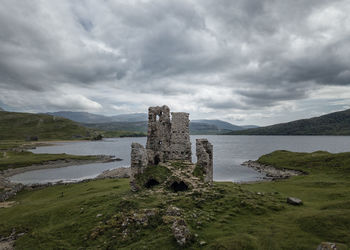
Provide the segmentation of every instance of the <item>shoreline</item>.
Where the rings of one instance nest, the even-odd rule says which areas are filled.
[[[58,160],[45,162],[41,164],[35,164],[30,166],[17,168],[12,168],[4,170],[0,172],[0,177],[8,178],[9,177],[22,173],[30,171],[45,169],[58,168],[73,166],[78,165],[82,165],[96,163],[106,163],[115,161],[119,161],[123,160],[119,158],[114,158],[114,156],[102,155],[96,155],[97,159],[82,160],[74,159]]]
[[[252,169],[264,175],[264,177],[260,180],[249,182],[247,183],[252,183],[268,181],[273,181],[278,180],[287,179],[293,176],[304,175],[307,173],[300,171],[288,169],[279,169],[274,167],[270,165],[265,165],[258,162],[258,161],[249,160],[244,162],[241,165]]]
[[[0,202],[3,202],[13,197],[20,191],[26,188],[41,187],[58,184],[61,182],[54,183],[38,184],[30,184],[30,185],[19,183],[10,182],[9,177],[14,175],[30,171],[45,169],[61,168],[65,167],[82,165],[96,163],[106,163],[115,161],[119,161],[123,160],[119,158],[114,158],[114,156],[102,155],[97,155],[98,159],[81,160],[73,159],[50,161],[46,162],[42,164],[37,164],[25,167],[4,170],[0,172]]]
[[[100,155],[98,159],[92,160],[62,160],[47,162],[44,164],[39,164],[26,167],[5,170],[0,173],[0,187],[5,191],[0,193],[0,202],[3,202],[13,197],[20,191],[24,189],[30,189],[28,190],[56,185],[64,185],[68,183],[78,183],[101,179],[112,178],[130,178],[130,167],[122,167],[103,171],[102,173],[95,177],[72,182],[68,182],[60,181],[52,183],[35,184],[24,184],[11,182],[8,178],[17,174],[35,170],[57,168],[95,163],[105,163],[122,160],[118,158],[112,158],[114,156]],[[304,175],[307,173],[299,171],[287,169],[278,169],[272,166],[261,164],[257,161],[247,160],[240,165],[251,168],[264,175],[261,179],[253,181],[249,181],[237,182],[237,184],[252,184],[262,182],[273,181],[287,179],[293,176]]]

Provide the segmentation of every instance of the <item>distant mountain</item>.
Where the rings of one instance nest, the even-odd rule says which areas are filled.
[[[46,114],[40,114],[22,113],[1,111],[0,114],[0,140],[24,140],[61,139],[67,139],[88,138],[93,135],[93,131],[77,123],[67,119]]]
[[[98,130],[109,131],[120,131],[139,132],[143,132],[143,133],[147,132],[147,121],[141,121],[137,122],[119,122],[99,123],[81,123],[83,126],[94,129]]]
[[[259,128],[259,126],[253,125],[241,125],[243,126],[239,126],[244,129],[258,128]]]
[[[229,130],[233,131],[238,130],[242,130],[242,127],[235,125],[232,124],[224,121],[218,120],[211,120],[203,119],[201,120],[194,120],[190,122],[195,123],[203,123],[213,125],[217,127],[217,129],[222,130]]]
[[[0,111],[4,111],[5,110],[0,107]]]
[[[137,132],[147,133],[147,121],[139,121],[137,122],[120,122],[98,123],[82,123],[82,125],[93,129],[107,131],[116,131],[118,130],[122,131]],[[217,120],[214,124],[210,124],[211,120],[206,120],[207,123],[195,121],[197,122],[190,121],[190,134],[221,134],[233,131],[225,128],[229,126],[224,122]],[[215,123],[221,124],[220,129]]]
[[[123,114],[112,116],[107,116],[89,113],[87,112],[83,112],[63,111],[60,111],[56,112],[52,112],[46,113],[52,115],[66,118],[80,123],[99,123],[120,122],[126,122],[147,121],[148,117],[146,113],[141,113]]]
[[[111,118],[116,122],[135,122],[144,121],[148,121],[148,115],[145,113],[134,113],[130,114],[122,114],[109,117]]]
[[[59,117],[63,117],[71,120],[76,122],[83,123],[102,123],[111,122],[114,120],[110,117],[94,114],[86,112],[80,112],[64,111],[60,111],[58,112],[51,112],[47,113],[47,114]]]
[[[147,133],[147,129],[148,123],[147,121],[140,121],[136,122],[121,122],[99,123],[94,123],[96,124],[88,123],[83,123],[82,125],[93,129],[107,131],[123,131],[136,132]],[[190,133],[193,134],[216,134],[220,133],[220,131],[215,125],[211,125],[206,123],[192,123],[191,121],[190,126]],[[229,132],[226,129],[225,132]]]
[[[144,113],[123,114],[112,116],[106,116],[82,112],[62,111],[58,112],[47,113],[53,115],[60,117],[64,117],[74,121],[78,122],[87,127],[107,131],[114,131],[118,130],[122,131],[139,132],[147,133],[147,127],[148,115]],[[191,134],[221,134],[226,133],[232,131],[242,130],[246,128],[246,127],[239,126],[231,124],[231,123],[219,120],[214,120],[203,119],[199,120],[192,120],[190,123],[190,130]]]
[[[206,122],[207,123],[201,122],[190,121],[190,134],[204,135],[209,134],[221,134],[229,132],[230,130],[221,129],[216,126],[216,125]],[[207,121],[209,121],[208,119]]]
[[[307,119],[298,120],[290,122],[284,123],[263,127],[244,130],[238,131],[233,131],[226,134],[241,135],[350,135],[350,108],[348,110],[337,112],[332,113],[318,117]]]

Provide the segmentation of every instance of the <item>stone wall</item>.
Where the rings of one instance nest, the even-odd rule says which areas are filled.
[[[136,143],[132,143],[131,148],[131,158],[130,179],[130,183],[131,189],[132,191],[136,191],[140,189],[137,185],[135,181],[135,176],[138,174],[142,174],[148,165],[148,161],[147,150],[140,144]]]
[[[204,176],[204,181],[210,183],[214,182],[213,181],[213,145],[206,139],[196,139],[196,149],[197,161],[197,165],[203,168]]]
[[[172,112],[171,128],[170,151],[171,149],[170,160],[182,160],[191,161],[192,154],[191,151],[191,145],[189,131],[189,114],[181,112]]]

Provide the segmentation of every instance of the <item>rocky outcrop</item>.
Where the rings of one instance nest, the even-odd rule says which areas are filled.
[[[20,184],[12,183],[4,177],[0,176],[0,187],[2,190],[0,193],[0,202],[3,202],[13,197],[24,188],[24,185]]]
[[[188,243],[191,238],[191,234],[189,229],[185,221],[181,218],[177,218],[173,223],[171,228],[173,233],[174,237],[179,245],[182,246],[186,245],[186,243]]]
[[[13,197],[20,191],[25,187],[21,184],[15,184],[17,185],[13,185],[10,189],[9,187],[8,190],[6,190],[0,193],[0,202],[6,201],[7,200]]]
[[[297,198],[292,197],[288,197],[287,199],[287,203],[292,205],[299,206],[303,204],[302,200],[301,200]]]
[[[322,242],[317,248],[317,250],[336,250],[338,249],[335,243],[327,242]]]
[[[286,179],[292,176],[302,175],[306,174],[304,172],[295,170],[287,169],[278,169],[274,167],[269,165],[265,165],[258,162],[249,160],[243,163],[242,164],[242,165],[253,169],[260,173],[264,174],[265,176],[264,180],[265,179],[269,180],[282,179]]]
[[[213,147],[211,143],[206,139],[196,139],[196,145],[197,165],[201,168],[202,168],[204,175],[204,181],[210,183],[214,182],[213,181]]]
[[[26,234],[24,233],[17,233],[15,228],[14,228],[9,236],[5,237],[1,237],[0,235],[0,249],[3,250],[11,250],[15,249],[14,244],[15,246],[15,240],[24,235]]]
[[[120,167],[120,168],[113,169],[111,170],[107,170],[103,172],[95,178],[101,179],[106,178],[129,178],[130,176],[130,174],[131,168]]]

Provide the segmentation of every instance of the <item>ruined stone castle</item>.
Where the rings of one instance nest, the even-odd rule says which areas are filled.
[[[132,143],[131,148],[131,171],[130,182],[131,188],[134,192],[139,189],[135,182],[135,178],[136,176],[144,173],[148,166],[152,166],[174,161],[178,161],[192,163],[192,158],[191,145],[189,131],[189,114],[182,112],[174,112],[170,113],[169,107],[165,106],[150,107],[148,111],[148,128],[146,148],[137,143]],[[195,166],[200,168],[204,175],[204,182],[208,183],[212,183],[213,179],[213,145],[206,139],[196,139],[196,150],[197,162]]]

